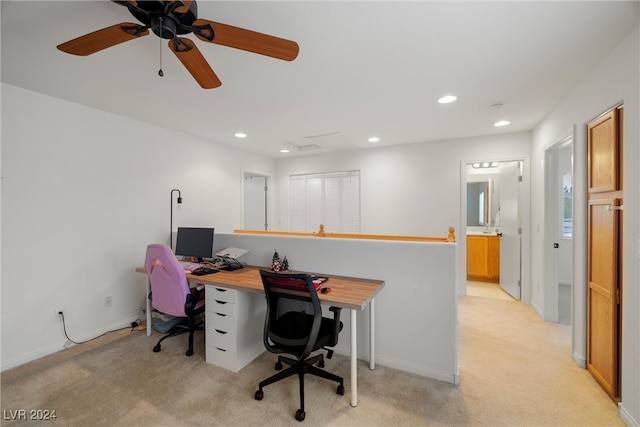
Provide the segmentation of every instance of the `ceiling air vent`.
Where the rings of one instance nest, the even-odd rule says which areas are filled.
[[[298,150],[302,152],[312,151],[321,150],[325,150],[323,149],[325,148],[318,144],[310,144],[306,145],[300,145],[298,146]]]
[[[316,147],[308,150],[316,150],[321,149],[335,151],[349,150],[357,148],[352,142],[350,138],[337,131],[336,132],[332,132],[308,136],[303,137],[307,141],[312,140],[313,144],[306,145],[306,141],[299,145],[301,151],[306,150],[302,147]]]

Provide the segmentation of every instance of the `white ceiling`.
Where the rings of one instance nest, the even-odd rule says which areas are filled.
[[[108,1],[1,1],[2,81],[13,85],[215,141],[240,147],[274,157],[282,157],[277,148],[286,141],[296,146],[315,145],[317,150],[294,150],[291,155],[355,149],[531,130],[587,73],[639,23],[639,1],[536,2],[318,1],[199,1],[198,17],[291,39],[300,45],[300,55],[291,63],[201,41],[190,35],[223,83],[219,89],[202,90],[165,44],[154,34],[116,46],[84,58],[58,52],[56,44],[120,22],[136,22],[126,8]],[[458,95],[458,102],[440,106],[436,100],[445,93]],[[512,125],[496,129],[492,123],[502,118],[512,121]],[[233,135],[240,130],[249,136],[239,141]],[[376,145],[366,141],[371,135],[382,138]],[[164,77],[157,76],[161,57]],[[489,108],[499,102],[503,108]]]

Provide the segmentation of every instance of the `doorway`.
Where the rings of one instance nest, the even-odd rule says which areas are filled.
[[[243,174],[243,215],[242,228],[248,230],[270,230],[270,202],[269,191],[271,178],[269,175],[253,172],[244,171]]]
[[[570,325],[572,313],[573,287],[573,136],[573,130],[570,131],[545,150],[545,177],[544,198],[545,202],[544,259],[545,269],[544,314],[543,318],[548,321]]]
[[[489,295],[502,291],[509,299],[522,300],[523,256],[523,188],[524,160],[507,160],[497,161],[491,160],[463,164],[464,170],[462,206],[463,210],[462,218],[468,218],[462,229],[465,235],[463,255],[467,260],[463,276],[468,279],[464,293],[472,295],[477,291]],[[494,291],[488,294],[484,291],[491,283],[495,287]]]

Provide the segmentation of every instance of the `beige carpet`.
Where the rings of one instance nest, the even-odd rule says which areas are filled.
[[[474,296],[512,301],[515,299],[508,294],[508,293],[501,288],[499,284],[495,283],[484,282],[474,281],[466,281],[467,289],[467,295]]]
[[[336,395],[334,384],[312,377],[307,378],[306,426],[331,426],[625,426],[617,414],[617,408],[586,371],[575,366],[570,355],[570,327],[542,322],[532,309],[517,302],[469,296],[460,299],[460,360],[461,384],[456,386],[380,366],[373,372],[364,361],[359,364],[359,406],[350,408],[349,358],[339,355],[327,362],[326,368],[345,377],[345,396]],[[301,425],[293,418],[298,405],[297,380],[292,378],[265,388],[264,401],[254,401],[253,396],[258,382],[273,373],[274,356],[265,353],[237,374],[204,363],[201,334],[197,339],[196,354],[190,358],[184,356],[186,336],[165,340],[161,354],[150,351],[158,336],[148,337],[142,332],[111,334],[97,341],[72,348],[2,373],[1,378],[2,426],[268,426]],[[8,420],[10,412],[20,409],[56,410],[57,419],[53,421]]]

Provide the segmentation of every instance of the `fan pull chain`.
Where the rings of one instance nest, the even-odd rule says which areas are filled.
[[[165,76],[164,75],[162,68],[162,39],[163,38],[159,37],[159,48],[160,68],[158,72],[158,75],[161,77]],[[160,25],[162,29],[162,22],[163,18],[161,16],[160,19]]]

